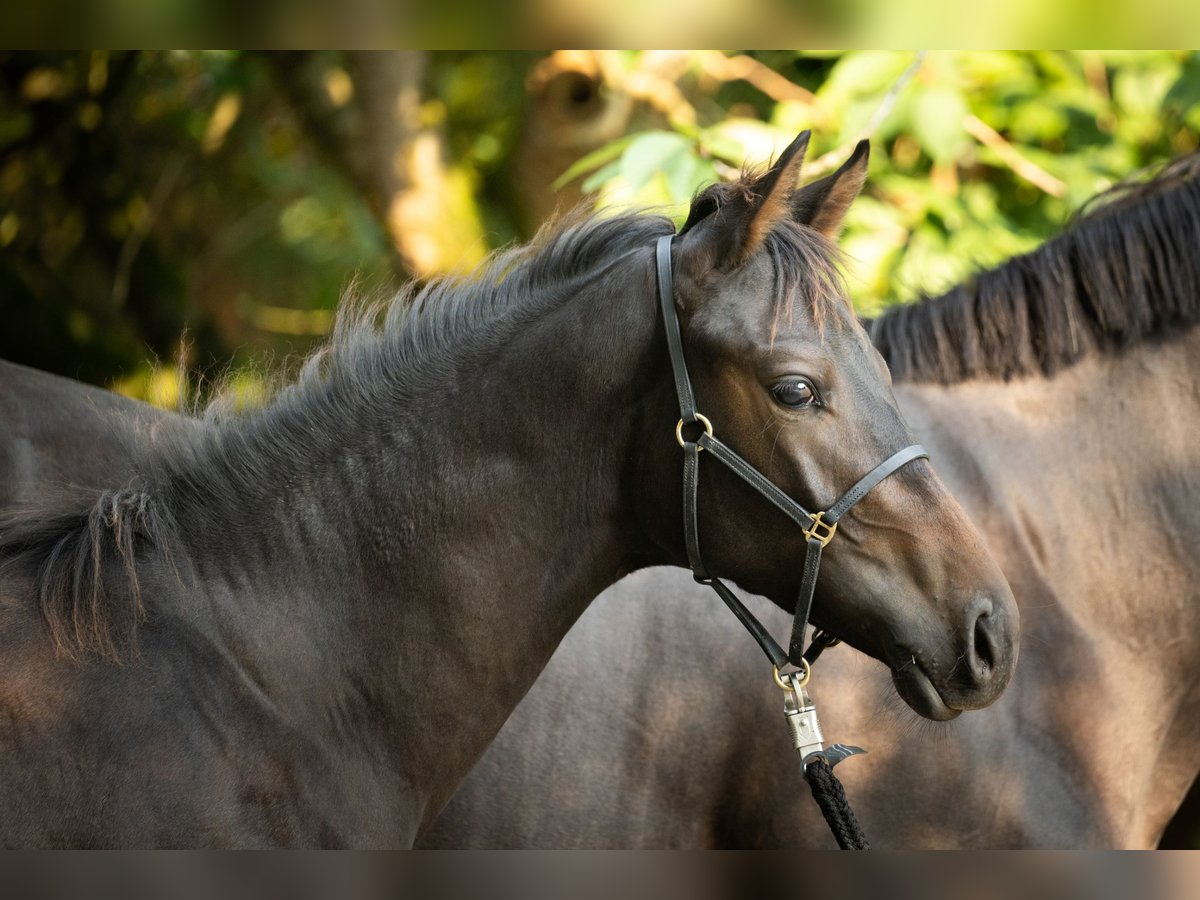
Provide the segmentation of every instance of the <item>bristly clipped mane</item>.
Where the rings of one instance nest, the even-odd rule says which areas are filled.
[[[672,231],[670,220],[640,213],[604,219],[574,215],[547,229],[531,245],[497,254],[470,277],[438,280],[382,304],[351,304],[341,309],[331,342],[306,363],[298,382],[279,392],[265,408],[230,416],[220,399],[209,409],[205,428],[164,430],[151,445],[132,449],[135,480],[128,486],[0,515],[0,572],[19,570],[31,579],[57,652],[71,658],[90,651],[117,661],[136,648],[137,624],[155,612],[152,597],[143,598],[137,568],[157,555],[182,578],[188,569],[189,549],[181,523],[195,524],[281,490],[280,475],[341,458],[351,440],[368,441],[398,403],[414,402],[476,355],[503,345],[540,314],[560,304],[636,250],[645,250],[648,263],[655,238]],[[819,235],[797,227],[781,227],[765,241],[778,273],[777,302],[819,304],[838,279],[837,261]],[[654,309],[653,282],[646,280],[646,309]],[[237,553],[236,537],[218,552]],[[219,520],[208,535],[223,533]]]
[[[1149,337],[1185,329],[1200,320],[1200,153],[1170,163],[1158,176],[1144,183],[1127,182],[1097,197],[1067,231],[1034,250],[979,275],[942,296],[890,309],[871,325],[872,338],[898,380],[950,383],[971,379],[1006,379],[1026,375],[1051,374],[1072,364],[1089,352],[1119,350]]]

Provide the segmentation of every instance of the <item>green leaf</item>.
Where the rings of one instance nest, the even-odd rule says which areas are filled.
[[[698,189],[716,180],[716,172],[712,162],[693,154],[689,154],[679,158],[665,173],[667,190],[671,201],[688,201],[694,196]]]
[[[556,190],[560,190],[568,184],[585,173],[597,168],[610,161],[616,159],[638,135],[631,134],[603,146],[587,154],[575,162],[552,183],[552,187]]]
[[[949,162],[955,158],[965,138],[963,120],[969,112],[967,104],[960,91],[950,87],[933,87],[919,93],[915,98],[912,109],[912,126],[915,137],[929,156],[937,162]]]
[[[1200,105],[1200,54],[1190,54],[1181,69],[1179,76],[1166,95],[1165,106],[1185,112]]]
[[[603,166],[586,179],[581,186],[581,190],[587,194],[600,189],[607,183],[619,175],[620,169],[620,160],[615,160],[607,165]]]
[[[1128,114],[1140,114],[1148,116],[1156,116],[1160,113],[1164,100],[1180,74],[1180,67],[1170,62],[1166,64],[1147,67],[1132,67],[1117,72],[1113,81],[1113,96],[1120,108]]]
[[[1015,106],[1007,131],[1014,140],[1029,142],[1044,142],[1063,136],[1070,126],[1070,119],[1066,108],[1047,105],[1042,99],[1034,97],[1023,101]]]
[[[681,164],[679,159],[692,153],[692,140],[673,132],[658,131],[640,134],[632,141],[621,156],[619,173],[629,190],[636,192],[657,173],[668,171]]]
[[[833,67],[827,80],[817,92],[820,97],[834,103],[841,103],[850,98],[884,94],[912,62],[915,55],[909,51],[852,51],[841,57]]]
[[[731,118],[703,131],[700,136],[700,145],[706,153],[738,167],[748,164],[766,164],[780,151],[785,148],[792,136],[779,128],[757,120],[745,118]]]

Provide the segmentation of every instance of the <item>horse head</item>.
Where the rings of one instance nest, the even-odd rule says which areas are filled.
[[[833,245],[845,213],[865,180],[868,154],[865,141],[840,170],[799,190],[795,187],[809,136],[805,132],[763,174],[699,194],[671,250],[672,294],[697,408],[717,438],[803,508],[823,511],[864,475],[913,441],[892,394],[889,372],[839,288],[838,255]],[[910,459],[862,496],[831,531],[810,613],[813,623],[889,665],[898,692],[913,709],[930,719],[946,719],[993,702],[1009,681],[1017,655],[1018,612],[1011,590],[982,538],[925,458]],[[725,576],[789,609],[796,605],[812,537],[728,467],[710,461],[699,453],[696,528],[707,574]],[[670,433],[676,399],[667,374],[651,405],[662,437],[646,455],[639,486],[642,517],[650,536],[679,565],[688,559],[679,513],[680,456]]]

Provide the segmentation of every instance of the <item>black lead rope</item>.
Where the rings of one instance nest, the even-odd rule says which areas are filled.
[[[924,448],[914,444],[897,451],[861,478],[827,509],[812,514],[715,436],[712,422],[698,411],[685,360],[680,327],[674,301],[671,252],[673,235],[659,238],[656,248],[659,297],[680,412],[675,436],[684,453],[683,508],[685,547],[695,580],[712,588],[749,632],[773,664],[779,686],[794,693],[797,706],[811,712],[811,725],[817,741],[806,744],[794,734],[794,744],[801,753],[806,778],[840,845],[866,848],[866,842],[827,759],[819,754],[822,747],[814,709],[803,688],[815,659],[837,640],[820,632],[806,652],[803,645],[823,550],[835,535],[840,518],[879,483],[908,463],[928,456]],[[788,651],[784,650],[726,584],[708,572],[701,555],[698,522],[699,461],[701,451],[707,451],[800,526],[806,540],[806,551]],[[780,678],[778,670],[790,662],[804,671],[802,679],[794,673]],[[684,435],[684,428],[703,429],[694,439]],[[804,747],[817,747],[816,752],[805,754]]]
[[[833,769],[823,757],[817,757],[807,764],[804,773],[812,794],[841,850],[870,850],[869,843],[847,800],[843,786],[833,773]]]

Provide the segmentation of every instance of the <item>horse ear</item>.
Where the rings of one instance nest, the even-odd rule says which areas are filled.
[[[708,264],[717,268],[736,267],[754,255],[776,224],[792,215],[791,201],[811,132],[806,130],[794,140],[763,175],[725,191],[706,191],[697,197],[681,233],[692,238],[684,243],[689,249],[706,255]]]
[[[859,142],[849,160],[833,173],[810,184],[795,192],[792,199],[793,218],[798,222],[807,225],[830,239],[836,239],[849,206],[860,192],[866,179],[869,157],[869,142],[865,140]]]

